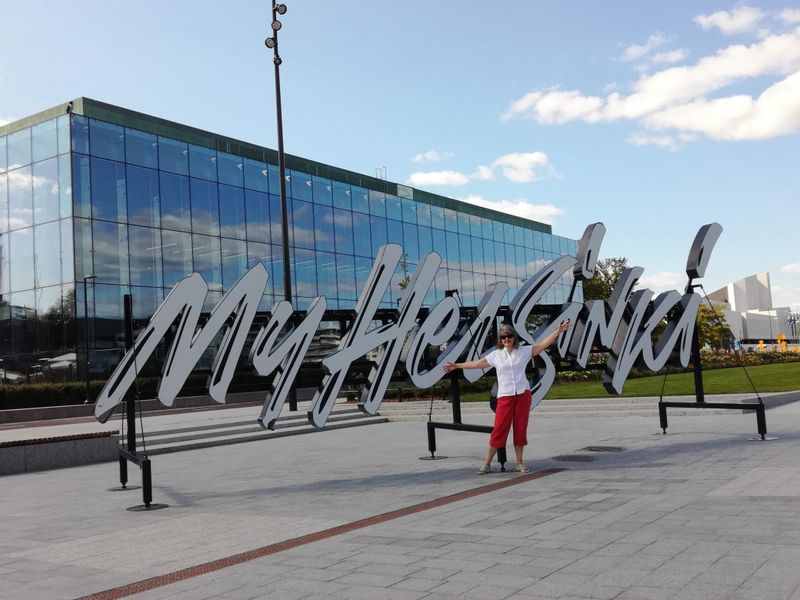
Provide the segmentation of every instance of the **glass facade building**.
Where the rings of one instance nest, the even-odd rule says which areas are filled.
[[[88,347],[92,378],[107,375],[121,357],[123,296],[131,293],[135,320],[147,320],[177,281],[195,271],[202,274],[210,289],[205,308],[210,309],[252,265],[263,262],[271,278],[260,309],[266,311],[284,296],[281,212],[276,151],[85,98],[80,99],[0,128],[0,360],[7,379],[79,379],[86,367]],[[489,284],[500,279],[510,283],[509,299],[524,281],[554,257],[576,253],[577,241],[554,235],[549,225],[519,218],[287,154],[286,186],[293,305],[303,311],[315,296],[324,295],[331,309],[353,309],[379,248],[385,243],[401,243],[406,254],[382,306],[395,307],[404,276],[412,275],[419,257],[436,250],[444,261],[425,303],[431,305],[455,289],[465,306],[475,306]],[[565,302],[573,281],[567,275],[545,295],[544,303]]]

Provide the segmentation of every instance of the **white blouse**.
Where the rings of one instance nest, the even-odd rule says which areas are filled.
[[[532,346],[526,345],[513,350],[509,353],[506,349],[497,349],[484,356],[490,365],[495,368],[498,386],[497,397],[517,395],[531,388],[524,372],[532,356]]]

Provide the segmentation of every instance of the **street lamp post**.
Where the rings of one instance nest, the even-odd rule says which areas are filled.
[[[282,62],[279,54],[278,41],[278,31],[283,27],[277,16],[285,14],[286,10],[285,4],[277,3],[276,0],[272,0],[272,20],[271,25],[272,35],[265,40],[265,45],[273,50],[274,56],[273,61],[274,67],[278,147],[278,160],[280,187],[280,197],[282,221],[282,240],[284,279],[284,298],[291,303],[291,282],[288,225],[288,211],[286,193],[285,160],[283,140],[281,95],[280,86],[280,66]]]
[[[84,338],[86,357],[85,392],[85,399],[84,403],[90,403],[90,395],[89,391],[90,387],[90,381],[89,336],[88,305],[87,281],[96,279],[96,275],[87,275],[83,277],[84,320],[84,328],[85,340]]]

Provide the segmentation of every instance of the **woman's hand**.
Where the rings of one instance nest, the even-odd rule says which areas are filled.
[[[559,324],[557,329],[558,333],[559,334],[563,333],[571,328],[571,323],[568,319],[567,321],[563,321]]]
[[[445,373],[449,373],[460,368],[455,363],[451,362],[445,362],[442,368]]]

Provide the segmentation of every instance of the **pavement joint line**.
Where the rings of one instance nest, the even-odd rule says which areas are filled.
[[[450,495],[408,506],[313,533],[286,540],[205,563],[81,597],[76,600],[114,600],[134,595],[198,576],[237,565],[291,549],[424,511],[503,489],[516,485],[565,471],[565,468],[549,468],[527,474],[523,474],[501,481],[466,490]]]

